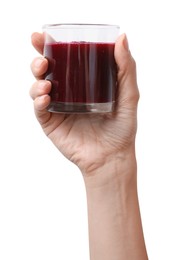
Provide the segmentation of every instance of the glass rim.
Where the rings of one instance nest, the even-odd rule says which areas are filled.
[[[91,28],[100,29],[107,29],[112,28],[119,29],[121,28],[117,25],[107,24],[100,24],[84,23],[60,23],[58,24],[44,24],[42,27],[43,30],[48,29],[82,29],[80,28],[87,29],[93,29]]]

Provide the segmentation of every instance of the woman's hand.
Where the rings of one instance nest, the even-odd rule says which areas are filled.
[[[117,41],[115,47],[115,57],[118,68],[118,88],[116,100],[116,107],[114,113],[102,114],[64,114],[50,113],[46,109],[50,102],[50,96],[48,95],[51,89],[51,82],[43,80],[43,76],[47,69],[48,63],[44,57],[35,58],[31,65],[32,71],[37,80],[30,89],[30,94],[34,101],[35,114],[45,133],[52,141],[55,145],[65,156],[79,167],[84,175],[89,175],[94,173],[98,169],[112,160],[124,160],[128,155],[134,151],[135,136],[137,127],[137,106],[139,95],[136,79],[136,69],[135,62],[130,53],[126,36],[122,34]],[[41,54],[43,53],[44,41],[43,35],[35,32],[32,36],[32,44],[39,52]]]
[[[119,259],[126,260],[130,259],[135,260],[148,260],[143,234],[137,192],[137,175],[135,153],[135,138],[137,126],[137,105],[139,97],[136,78],[136,68],[135,63],[130,53],[127,40],[125,35],[121,35],[115,45],[115,57],[118,68],[118,86],[115,112],[106,114],[57,114],[48,112],[46,109],[50,102],[50,96],[48,95],[51,89],[51,85],[49,81],[43,80],[43,76],[47,69],[48,63],[46,59],[41,57],[34,60],[31,67],[33,73],[37,80],[33,85],[30,91],[31,96],[34,101],[34,105],[36,116],[45,133],[65,156],[79,167],[83,174],[85,183],[87,199],[89,231],[90,259],[105,260],[110,260]],[[33,45],[42,55],[44,42],[42,34],[35,33],[31,36]]]

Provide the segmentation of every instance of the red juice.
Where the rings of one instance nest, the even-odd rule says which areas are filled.
[[[52,89],[50,94],[51,98],[51,103],[55,104],[60,103],[69,103],[73,104],[76,103],[80,104],[109,103],[114,101],[117,82],[117,68],[114,57],[114,43],[104,43],[82,42],[72,42],[68,43],[58,42],[53,43],[46,43],[44,50],[44,56],[48,59],[49,63],[48,71],[45,76],[45,80],[50,80],[52,84]]]

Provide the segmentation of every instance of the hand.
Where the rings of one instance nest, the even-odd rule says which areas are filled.
[[[115,47],[115,57],[118,68],[118,88],[116,100],[116,106],[115,111],[111,114],[62,114],[50,113],[46,109],[50,102],[50,98],[49,94],[51,87],[51,82],[43,80],[43,76],[47,69],[48,63],[46,59],[42,57],[34,59],[31,65],[32,71],[37,80],[30,89],[30,94],[34,101],[35,114],[45,133],[65,156],[79,167],[84,175],[89,175],[97,171],[96,170],[115,158],[123,160],[129,153],[134,152],[135,137],[137,125],[137,105],[139,97],[139,93],[136,80],[136,69],[135,62],[130,53],[126,36],[122,34],[117,41]],[[35,32],[32,36],[32,44],[39,52],[41,54],[43,53],[44,41],[43,35]]]
[[[105,260],[112,259],[129,259],[148,260],[143,234],[137,192],[136,168],[135,149],[135,138],[137,126],[137,106],[139,95],[136,78],[136,66],[128,48],[128,43],[125,35],[121,35],[115,45],[115,57],[118,68],[118,88],[116,100],[116,107],[114,113],[102,114],[57,114],[48,112],[46,109],[50,102],[50,98],[49,94],[51,87],[50,82],[43,80],[43,76],[47,69],[48,63],[46,59],[41,57],[34,60],[31,67],[33,73],[37,80],[33,85],[30,91],[31,96],[34,100],[34,105],[36,116],[45,133],[65,156],[79,167],[83,174],[85,183],[87,199],[89,231],[90,259],[101,259]],[[43,35],[36,33],[32,35],[32,44],[42,55],[44,43]]]

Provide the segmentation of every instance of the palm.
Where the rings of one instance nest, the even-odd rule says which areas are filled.
[[[95,164],[103,164],[103,160],[110,154],[113,154],[120,150],[127,147],[131,142],[135,135],[136,125],[135,118],[124,111],[122,113],[110,115],[111,114],[103,115],[75,115],[77,114],[70,115],[54,114],[50,114],[49,120],[44,124],[42,124],[44,130],[46,134],[53,142],[57,147],[68,159],[72,161],[76,164],[82,169],[86,168],[90,168],[99,166]]]

